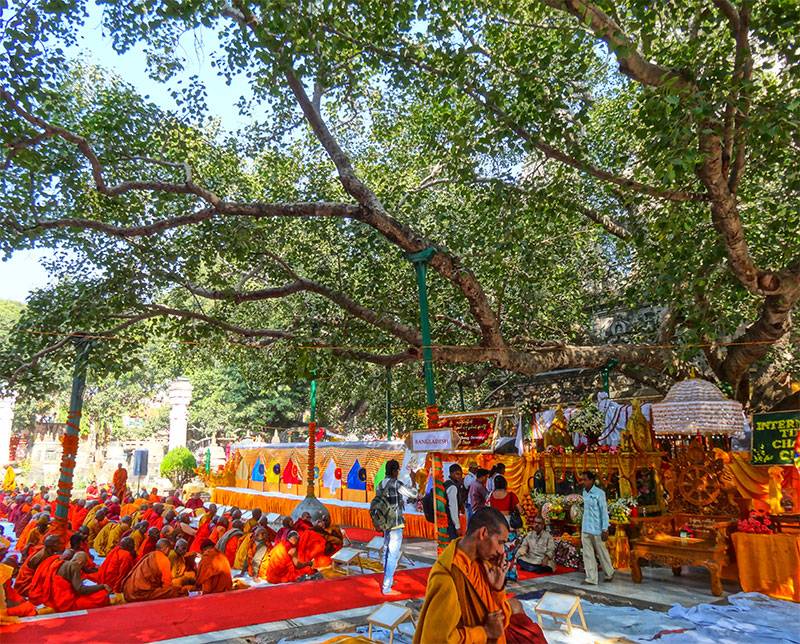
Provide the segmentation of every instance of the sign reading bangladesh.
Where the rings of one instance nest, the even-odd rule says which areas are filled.
[[[457,433],[459,440],[457,452],[462,453],[492,452],[502,413],[496,410],[485,410],[476,412],[456,413],[441,414],[439,418],[439,428],[448,427]]]
[[[776,412],[753,415],[751,464],[756,465],[788,465],[793,464],[794,446],[796,437],[800,431],[800,411]]]

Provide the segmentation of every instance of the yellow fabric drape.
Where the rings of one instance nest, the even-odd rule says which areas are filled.
[[[776,598],[800,602],[800,535],[792,534],[780,534],[768,535],[737,532],[732,535],[736,556],[740,583],[744,592],[759,592]]]
[[[290,515],[302,498],[290,498],[272,497],[259,494],[253,494],[221,488],[215,488],[212,492],[211,502],[223,505],[232,505],[242,509],[250,509],[259,508],[266,513],[275,512],[282,515]],[[351,526],[370,530],[374,528],[368,509],[325,504],[331,515],[332,523],[336,525]],[[433,539],[434,535],[434,526],[426,521],[424,516],[405,514],[405,536]],[[325,499],[320,499],[324,505]]]

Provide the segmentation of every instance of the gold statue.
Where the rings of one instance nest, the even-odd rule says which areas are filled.
[[[559,405],[556,410],[555,416],[550,426],[544,436],[544,442],[545,448],[552,446],[556,447],[560,446],[565,448],[573,446],[572,439],[567,429],[567,420],[564,414],[562,406]]]
[[[650,452],[654,451],[651,430],[648,422],[641,410],[641,402],[635,398],[632,402],[632,412],[627,422],[624,434],[629,434],[636,449],[640,452]]]

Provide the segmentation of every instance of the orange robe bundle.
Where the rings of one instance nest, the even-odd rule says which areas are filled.
[[[92,593],[84,595],[79,595],[73,588],[71,582],[56,572],[53,576],[51,597],[50,595],[47,605],[51,607],[57,612],[62,612],[85,609],[97,608],[109,605],[109,597],[105,590],[98,590]],[[59,568],[64,565],[68,565],[68,562],[63,562]]]
[[[305,530],[300,534],[297,546],[297,556],[302,561],[313,561],[316,568],[324,568],[329,566],[331,562],[330,557],[326,556],[325,552],[327,545],[327,541],[324,536],[313,530]]]
[[[155,551],[157,540],[146,534],[141,544],[137,550],[137,558],[141,559],[145,556]]]
[[[95,576],[97,583],[109,585],[115,593],[120,592],[123,580],[134,566],[134,556],[128,551],[116,546],[110,551]]]
[[[226,555],[213,548],[208,548],[202,555],[198,568],[196,583],[204,594],[224,592],[228,591],[232,589],[232,581],[231,568]]]
[[[125,600],[129,602],[162,599],[179,596],[180,592],[178,588],[172,586],[172,574],[170,561],[163,552],[156,550],[137,561],[131,570],[122,582],[122,590]]]
[[[264,571],[264,576],[268,582],[273,584],[282,583],[294,582],[302,575],[315,573],[314,569],[309,567],[298,569],[295,565],[289,553],[289,545],[285,542],[280,542],[272,548],[269,554],[269,558]]]

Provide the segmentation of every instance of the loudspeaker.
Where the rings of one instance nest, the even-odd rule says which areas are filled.
[[[148,460],[149,452],[145,449],[138,449],[134,451],[134,457],[133,476],[147,476],[148,470]]]

